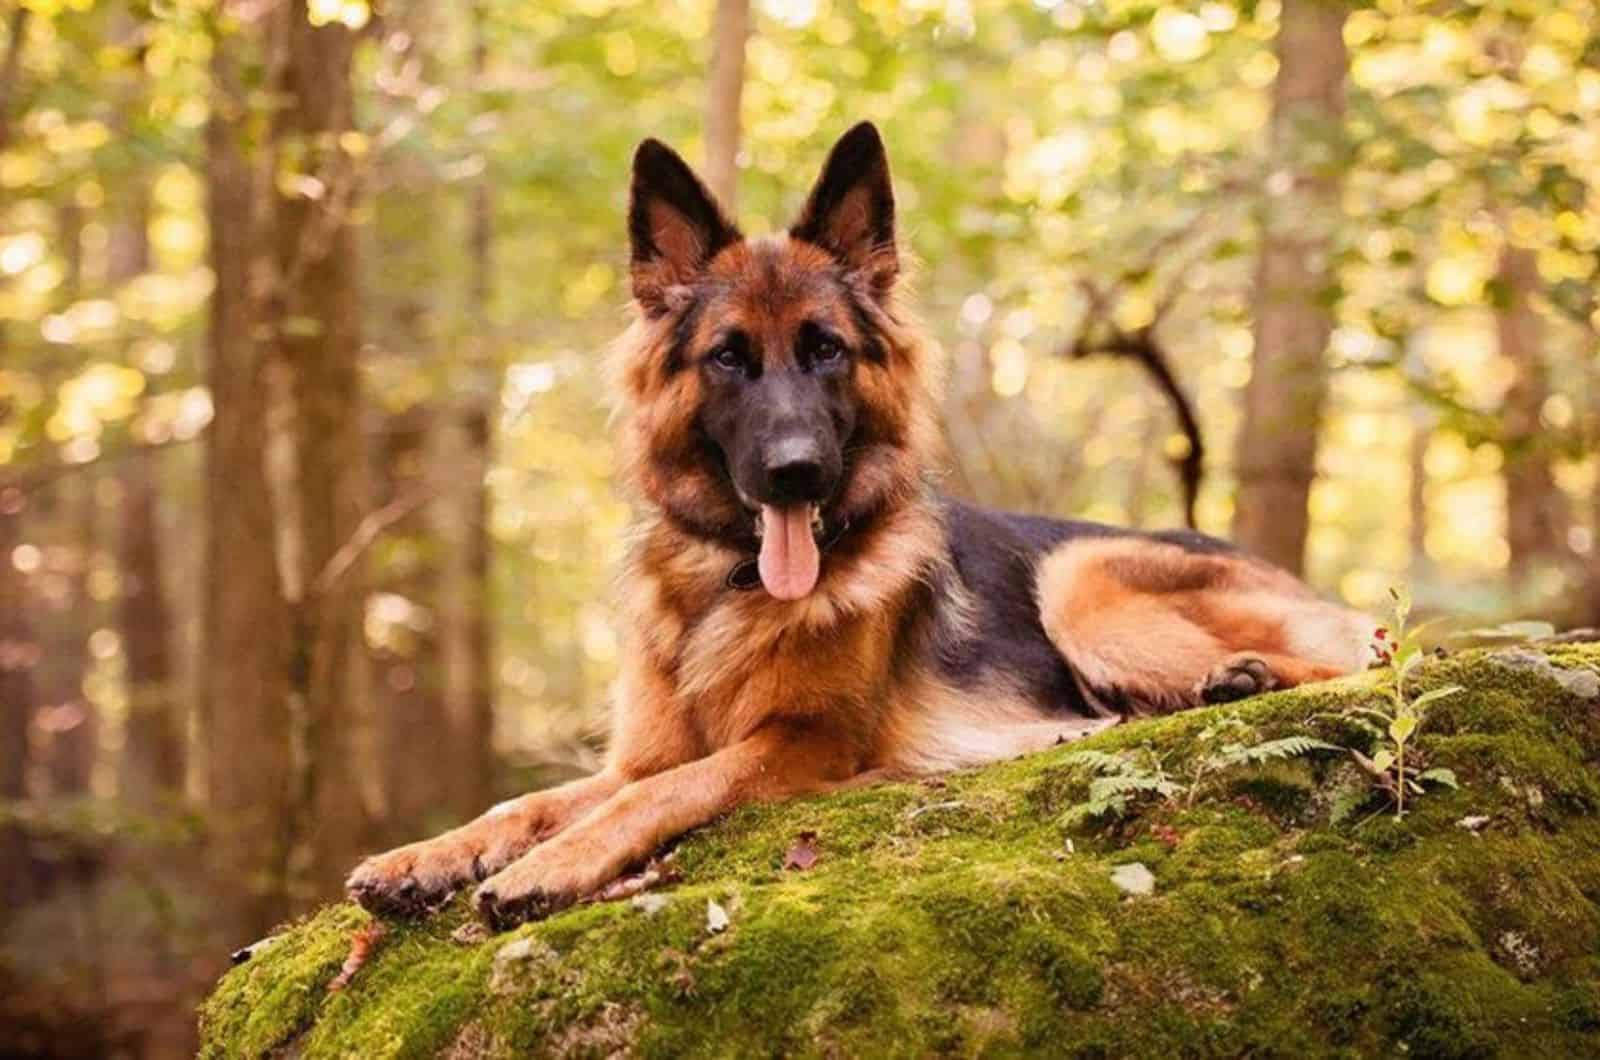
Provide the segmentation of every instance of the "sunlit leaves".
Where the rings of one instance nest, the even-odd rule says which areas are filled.
[[[365,0],[307,0],[307,12],[310,23],[315,26],[321,26],[338,23],[352,30],[362,29],[371,19],[371,8]]]

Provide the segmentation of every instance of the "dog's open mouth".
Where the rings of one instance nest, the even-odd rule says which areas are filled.
[[[820,569],[820,554],[817,540],[823,525],[820,508],[814,504],[783,507],[763,504],[760,508],[757,529],[760,545],[758,568],[763,585],[769,594],[780,600],[796,600],[808,595],[816,586]]]

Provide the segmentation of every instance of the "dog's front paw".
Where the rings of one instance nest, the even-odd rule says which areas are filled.
[[[487,874],[480,852],[472,844],[447,834],[435,839],[412,844],[368,858],[351,873],[345,884],[347,893],[365,909],[379,915],[407,917],[421,915],[442,904],[462,886],[484,878]]]
[[[480,919],[494,931],[504,931],[521,923],[539,920],[552,915],[597,892],[604,882],[575,865],[568,864],[557,848],[537,848],[481,884],[473,895],[474,906]]]
[[[1200,701],[1207,704],[1218,704],[1237,701],[1278,688],[1278,681],[1265,659],[1255,653],[1241,652],[1223,659],[1196,685],[1195,694]]]
[[[537,838],[530,821],[511,803],[462,827],[435,838],[401,847],[365,860],[346,880],[347,894],[372,913],[391,916],[419,916],[439,907],[461,888],[487,879],[528,850]]]

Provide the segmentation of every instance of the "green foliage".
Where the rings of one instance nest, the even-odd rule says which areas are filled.
[[[1391,587],[1391,626],[1377,629],[1371,649],[1389,676],[1381,706],[1355,706],[1348,709],[1347,717],[1378,740],[1380,747],[1371,757],[1352,749],[1351,754],[1377,785],[1393,799],[1397,819],[1404,815],[1406,794],[1422,795],[1426,783],[1456,788],[1457,784],[1453,772],[1439,769],[1407,772],[1407,751],[1433,705],[1465,691],[1459,685],[1445,685],[1412,694],[1406,682],[1425,659],[1423,634],[1433,623],[1412,627],[1408,626],[1412,603],[1408,590]]]
[[[1205,783],[1216,780],[1218,775],[1232,770],[1300,757],[1315,751],[1338,751],[1338,746],[1301,734],[1254,742],[1256,731],[1234,712],[1218,714],[1198,735],[1192,747],[1182,748],[1187,763],[1176,773],[1169,772],[1165,760],[1149,748],[1109,753],[1093,749],[1077,750],[1064,758],[1065,765],[1091,776],[1085,799],[1068,808],[1060,817],[1063,824],[1071,826],[1094,818],[1123,818],[1139,800],[1158,796],[1165,801],[1182,797],[1185,806],[1193,804]]]

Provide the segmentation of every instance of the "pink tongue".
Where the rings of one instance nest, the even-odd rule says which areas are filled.
[[[761,511],[763,530],[758,566],[763,584],[770,595],[781,600],[794,600],[806,596],[815,587],[819,573],[819,553],[812,535],[809,511],[805,506],[780,508],[765,504]]]

